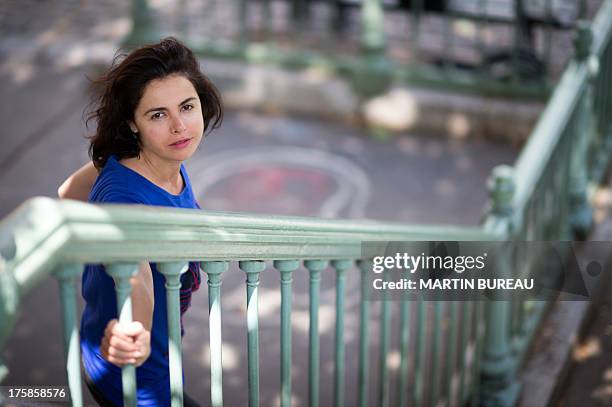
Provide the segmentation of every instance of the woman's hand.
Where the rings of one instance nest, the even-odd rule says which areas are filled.
[[[154,290],[152,273],[149,263],[145,261],[139,264],[139,271],[130,278],[130,283],[132,287],[131,297],[132,303],[132,316],[134,321],[128,324],[121,324],[114,318],[107,324],[101,344],[101,352],[104,359],[120,367],[132,363],[138,367],[144,363],[150,354],[150,332],[152,328],[152,321],[154,306]]]
[[[137,367],[143,364],[149,356],[151,351],[150,346],[150,333],[140,322],[136,321],[126,324],[121,324],[116,319],[112,319],[107,325],[102,340],[100,350],[104,359],[113,364],[119,367],[129,364],[133,364]]]

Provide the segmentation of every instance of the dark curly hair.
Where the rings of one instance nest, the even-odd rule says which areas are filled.
[[[193,85],[201,101],[204,131],[212,130],[220,126],[223,116],[223,109],[220,94],[214,85],[200,70],[198,62],[192,51],[174,37],[168,37],[155,44],[147,45],[135,50],[129,54],[117,53],[108,72],[92,82],[92,87],[96,90],[86,117],[87,126],[91,120],[97,121],[97,129],[94,135],[90,137],[89,154],[96,168],[102,169],[110,155],[115,155],[119,159],[135,157],[140,153],[140,135],[132,133],[128,123],[134,119],[134,112],[143,94],[146,85],[153,80],[163,78],[173,74],[184,75]]]

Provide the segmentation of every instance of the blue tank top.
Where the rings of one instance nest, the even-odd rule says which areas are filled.
[[[84,368],[98,389],[117,406],[123,406],[122,396],[121,369],[103,359],[100,352],[100,345],[106,325],[112,318],[118,318],[114,283],[101,264],[88,264],[85,269],[82,279],[82,292],[85,302],[81,323],[80,340]],[[180,172],[184,182],[184,190],[178,195],[173,195],[117,161],[116,157],[111,156],[95,182],[89,197],[89,202],[133,204],[199,209],[185,168],[181,165]],[[154,306],[151,333],[151,354],[144,364],[136,369],[138,406],[170,406],[168,339],[165,285],[165,278],[157,269],[155,263],[151,263],[154,291]],[[181,316],[189,306],[192,292],[199,288],[200,280],[199,264],[192,262],[189,266],[189,270],[181,276]]]

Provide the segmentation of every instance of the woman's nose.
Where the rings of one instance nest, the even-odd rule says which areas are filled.
[[[174,133],[178,133],[176,134],[183,132],[186,128],[186,127],[181,119],[177,117],[176,119],[175,117],[171,124],[173,134]]]

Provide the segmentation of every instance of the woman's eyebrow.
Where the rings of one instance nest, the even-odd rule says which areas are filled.
[[[166,110],[166,108],[164,107],[155,107],[157,108],[152,108],[148,110],[143,114],[146,115],[149,113],[156,111]],[[196,98],[192,96],[179,103],[178,106],[180,106],[188,102],[196,99]]]

